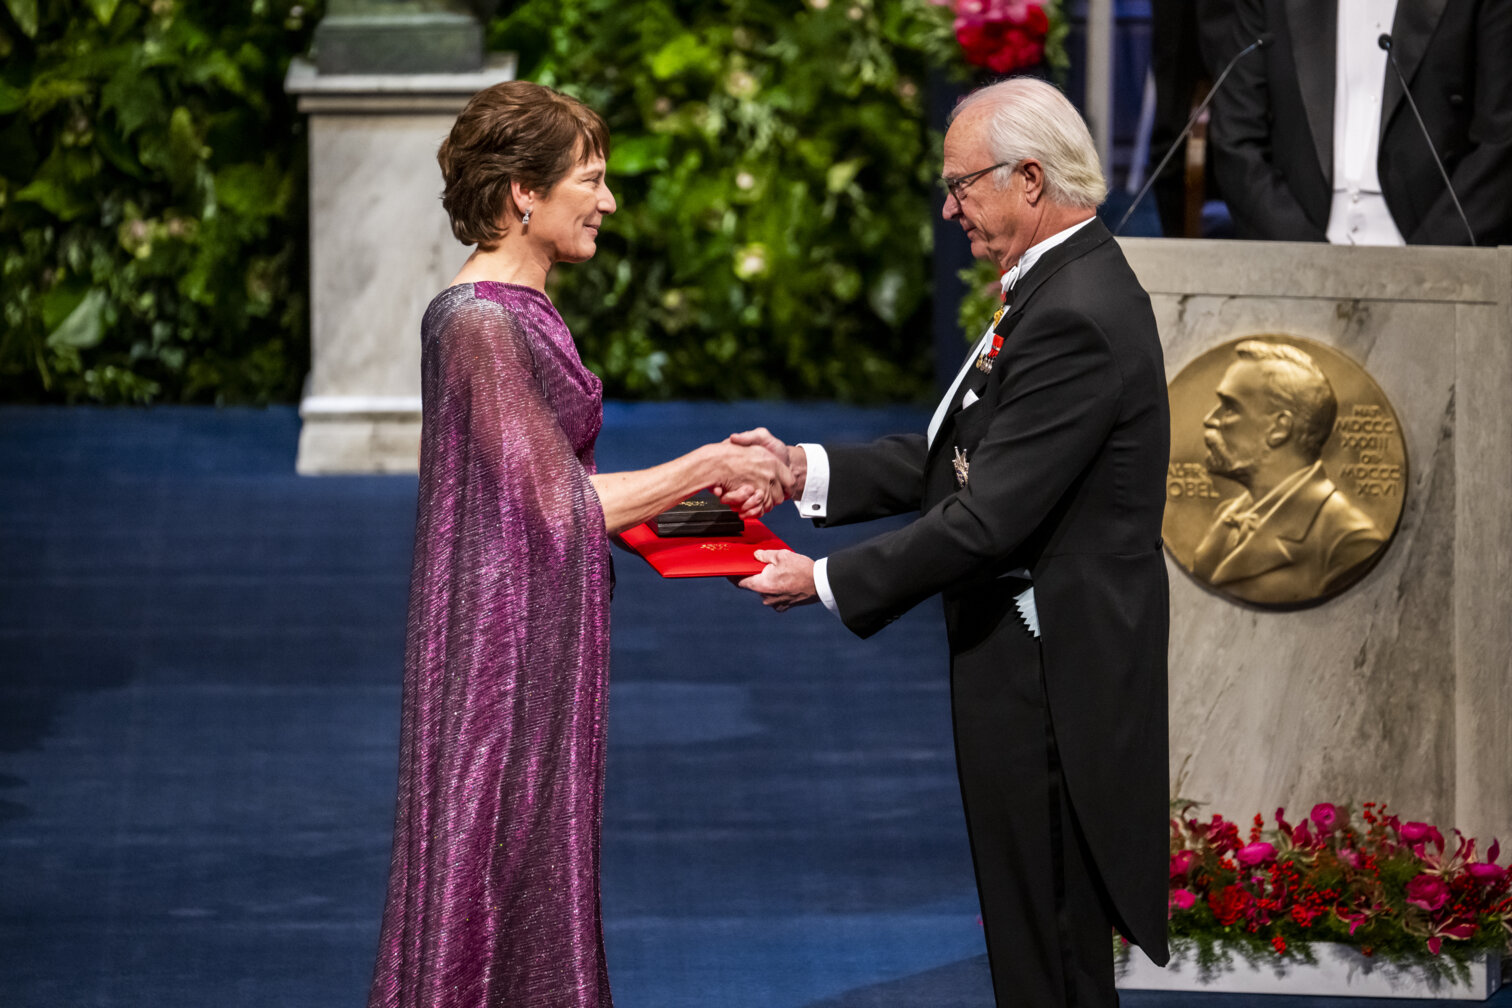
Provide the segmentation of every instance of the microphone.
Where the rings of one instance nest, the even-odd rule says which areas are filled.
[[[1401,85],[1403,92],[1427,146],[1440,173],[1450,198],[1464,225],[1471,247],[1477,246],[1475,236],[1428,130],[1412,96],[1406,80],[1394,56],[1393,49],[1393,40],[1390,34],[1383,33],[1377,39],[1379,47],[1386,52],[1389,62]]]
[[[1272,33],[1267,32],[1262,34],[1233,57],[1224,68],[1200,104],[1193,112],[1176,140],[1168,149],[1156,167],[1150,174],[1114,229],[1114,236],[1118,235],[1170,160],[1186,141],[1203,113],[1217,94],[1224,81],[1240,60],[1252,52],[1270,45],[1274,38]]]

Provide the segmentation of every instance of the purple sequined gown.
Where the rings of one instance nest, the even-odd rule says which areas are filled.
[[[601,506],[589,479],[602,418],[601,381],[584,367],[564,323],[542,292],[516,285],[480,282],[448,288],[430,304],[422,325],[423,425],[419,499],[407,633],[398,796],[391,871],[370,1008],[594,1008],[611,1005],[603,948],[598,883],[607,683],[610,564]]]

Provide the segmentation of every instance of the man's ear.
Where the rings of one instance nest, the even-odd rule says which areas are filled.
[[[1293,434],[1295,420],[1293,414],[1289,411],[1282,411],[1274,414],[1271,425],[1265,436],[1265,442],[1268,447],[1276,448],[1290,440]]]
[[[1042,196],[1044,188],[1044,172],[1042,167],[1037,161],[1030,159],[1021,163],[1016,170],[1024,174],[1025,184],[1025,198],[1032,205],[1037,204]]]

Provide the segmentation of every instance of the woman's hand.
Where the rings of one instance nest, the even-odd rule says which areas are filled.
[[[603,509],[606,533],[614,535],[649,519],[678,502],[708,487],[725,498],[730,507],[744,518],[757,518],[788,498],[793,489],[793,478],[786,463],[765,447],[738,444],[728,441],[705,445],[668,462],[644,470],[594,474],[590,477]]]

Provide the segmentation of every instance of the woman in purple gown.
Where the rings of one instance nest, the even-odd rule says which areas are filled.
[[[570,334],[543,290],[552,265],[591,258],[602,219],[616,208],[605,180],[608,132],[599,116],[571,98],[524,81],[489,88],[471,100],[440,149],[445,204],[458,240],[477,247],[455,279],[430,305],[422,323],[423,425],[419,498],[406,645],[398,798],[391,872],[369,1008],[607,1008],[611,1003],[603,948],[598,880],[611,577],[608,538],[706,486],[731,491],[754,515],[783,500],[792,479],[767,451],[725,443],[708,445],[649,470],[596,474],[592,449],[602,421],[601,381],[582,365]]]

